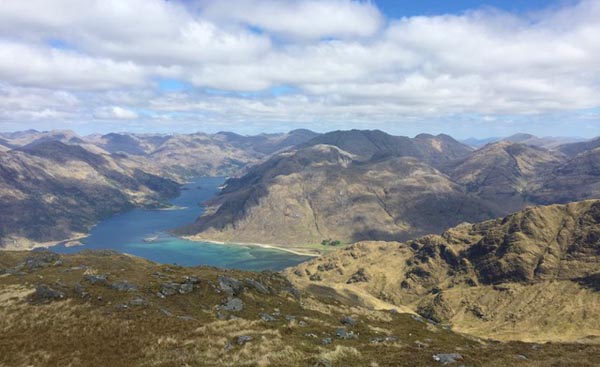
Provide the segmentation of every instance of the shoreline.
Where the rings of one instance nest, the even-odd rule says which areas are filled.
[[[211,244],[223,245],[230,246],[252,246],[261,248],[278,250],[291,253],[297,255],[302,256],[315,257],[319,257],[323,254],[317,253],[305,252],[298,248],[290,248],[269,244],[256,243],[246,242],[230,242],[211,240],[200,238],[193,236],[181,236],[180,238],[190,241],[195,242],[203,242]]]

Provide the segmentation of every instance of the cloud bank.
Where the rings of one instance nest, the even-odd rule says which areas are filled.
[[[5,0],[0,5],[0,129],[13,129],[20,124],[30,126],[80,127],[101,119],[105,127],[122,126],[125,119],[131,128],[162,131],[183,130],[282,130],[293,127],[376,127],[399,132],[425,129],[468,132],[468,126],[518,125],[528,121],[534,126],[545,119],[564,130],[576,123],[594,133],[600,102],[600,0],[587,0],[525,14],[515,14],[487,8],[457,14],[388,18],[373,2],[333,0],[241,0],[223,1],[103,0]]]

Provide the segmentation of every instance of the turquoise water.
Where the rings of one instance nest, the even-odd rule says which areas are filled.
[[[310,258],[282,251],[251,246],[237,245],[221,245],[183,240],[169,235],[168,230],[193,222],[204,210],[197,204],[207,200],[218,192],[218,187],[224,182],[223,178],[197,178],[184,186],[180,196],[170,201],[178,209],[172,210],[159,210],[135,209],[128,212],[116,215],[101,222],[92,229],[89,236],[83,242],[84,246],[67,247],[60,245],[52,248],[55,252],[66,253],[73,253],[86,249],[110,249],[143,257],[156,262],[188,266],[203,265],[250,270],[280,270],[286,267],[295,265]],[[150,238],[152,242],[143,241]]]

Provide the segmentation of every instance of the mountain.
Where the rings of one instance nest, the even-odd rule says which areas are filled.
[[[421,134],[412,139],[404,136],[393,136],[378,130],[352,130],[348,131],[336,131],[320,135],[308,141],[298,147],[305,147],[324,144],[337,147],[346,152],[353,154],[357,159],[365,161],[372,159],[392,156],[397,157],[414,157],[434,166],[438,166],[453,160],[467,156],[473,150],[448,136],[443,134],[435,136],[427,134]]]
[[[180,187],[176,182],[162,178],[144,171],[141,166],[123,156],[93,153],[78,145],[69,145],[56,141],[37,141],[7,152],[0,152],[0,212],[2,216],[0,223],[0,248],[27,248],[47,242],[54,242],[83,235],[98,220],[137,206],[160,206],[164,200],[177,194]]]
[[[460,140],[460,142],[471,147],[476,148],[480,148],[487,144],[496,142],[502,140],[502,138],[500,137],[492,137],[479,139],[477,138],[472,137],[466,139]]]
[[[241,177],[229,179],[221,193],[209,203],[204,215],[191,225],[177,230],[178,234],[196,238],[232,242],[259,242],[291,246],[315,244],[327,239],[351,242],[366,239],[386,239],[403,240],[432,231],[437,232],[466,220],[480,220],[495,216],[496,212],[487,203],[468,193],[437,169],[409,154],[416,153],[431,161],[441,161],[446,144],[438,144],[437,138],[423,137],[409,141],[410,146],[405,151],[394,137],[373,132],[361,133],[354,131],[347,134],[335,134],[340,139],[331,139],[331,133],[320,136],[294,149],[275,155],[266,161],[250,168]],[[315,144],[324,138],[339,145]],[[368,153],[358,156],[341,148]],[[381,142],[373,138],[378,135],[384,137]],[[355,149],[358,144],[363,144],[360,150]]]
[[[362,304],[360,297],[331,299],[324,286],[301,292],[281,274],[270,272],[247,272],[206,267],[187,268],[173,265],[161,265],[138,258],[109,251],[86,251],[73,255],[60,255],[47,252],[0,252],[0,314],[3,330],[0,336],[0,366],[64,366],[66,361],[73,365],[125,367],[130,366],[172,366],[396,366],[400,367],[451,366],[540,366],[593,367],[600,356],[600,347],[591,343],[549,343],[497,342],[458,333],[414,314],[403,313],[401,308],[375,310]],[[586,305],[590,321],[598,316],[592,311],[599,303]],[[569,314],[557,312],[552,323],[565,323],[561,317]],[[554,308],[552,302],[548,302],[547,308]]]
[[[432,320],[450,325],[453,330],[496,339],[538,341],[598,341],[600,337],[600,240],[600,200],[591,200],[560,205],[530,207],[505,217],[474,224],[462,224],[439,235],[429,235],[406,242],[363,242],[310,261],[286,272],[289,278],[304,290],[328,295],[333,299],[350,299],[384,308],[395,306],[408,308]]]
[[[536,181],[539,177],[565,161],[565,157],[558,153],[544,149],[519,143],[513,143],[506,141],[489,144],[475,151],[466,158],[453,164],[447,171],[454,181],[461,185],[465,186],[467,191],[487,201],[494,203],[500,212],[505,214],[520,209],[530,202],[529,194],[537,185]]]
[[[559,203],[600,197],[599,174],[600,150],[592,150],[571,158],[558,151],[507,141],[492,143],[474,151],[446,136],[419,135],[413,139],[391,136],[378,131],[355,131],[325,133],[293,149],[276,154],[264,162],[245,169],[240,177],[229,179],[221,193],[214,200],[204,203],[208,209],[195,223],[174,232],[195,239],[231,242],[256,242],[314,249],[314,244],[330,239],[347,243],[363,240],[404,240],[428,233],[439,233],[463,221],[474,222],[508,214],[529,205]]]
[[[586,151],[592,150],[600,147],[600,137],[584,142],[579,142],[568,144],[563,145],[558,148],[561,152],[569,156],[575,156]]]
[[[500,141],[505,141],[515,143],[519,143],[527,145],[549,149],[553,150],[570,143],[575,143],[583,141],[585,139],[570,137],[538,137],[534,135],[526,133],[519,133],[506,137],[494,137],[481,139],[471,138],[460,141],[463,143],[475,148],[480,148],[488,144]]]

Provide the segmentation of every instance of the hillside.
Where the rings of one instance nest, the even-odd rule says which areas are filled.
[[[301,292],[280,274],[269,272],[246,272],[205,267],[186,268],[159,264],[109,251],[62,255],[45,252],[5,252],[0,255],[0,366],[62,366],[66,364],[93,366],[349,366],[503,366],[515,364],[522,366],[538,366],[551,365],[592,367],[600,356],[600,347],[592,344],[497,342],[458,334],[415,315],[386,310],[373,310],[360,304],[360,300],[335,300],[319,292]]]
[[[84,235],[94,223],[101,219],[137,206],[155,207],[164,205],[164,201],[178,193],[180,187],[177,183],[146,172],[137,163],[119,155],[95,154],[77,145],[67,145],[57,141],[46,141],[34,143],[0,154],[0,212],[2,216],[0,223],[0,248],[27,248],[44,243],[50,243]]]
[[[219,241],[272,243],[285,246],[290,246],[320,243],[324,238],[350,242],[375,238],[393,240],[402,240],[452,226],[466,220],[485,219],[494,216],[495,212],[484,202],[466,193],[441,172],[416,158],[405,156],[394,156],[362,161],[356,156],[332,145],[311,145],[285,152],[249,169],[242,177],[228,180],[221,194],[207,204],[206,213],[190,226],[177,230],[178,234]]]
[[[389,242],[369,242],[357,243],[345,249],[302,264],[288,271],[289,278],[301,288],[310,292],[318,290],[335,298],[357,298],[374,305],[406,307],[430,319],[449,325],[456,331],[505,340],[517,339],[533,341],[600,341],[600,268],[600,200],[591,200],[561,205],[531,207],[505,217],[474,224],[462,224],[439,235],[430,235],[403,243]]]

